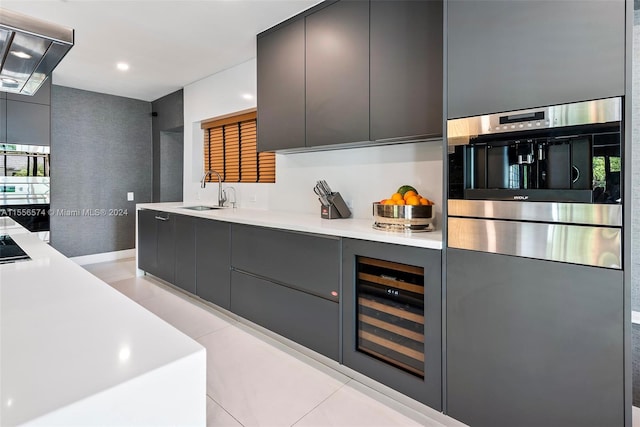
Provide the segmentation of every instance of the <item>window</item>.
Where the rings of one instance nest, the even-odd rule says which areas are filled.
[[[207,120],[202,122],[201,127],[204,131],[204,171],[214,170],[220,173],[224,182],[256,183],[275,183],[275,154],[271,152],[257,153],[256,119],[257,115],[255,109]],[[208,181],[212,181],[215,177],[208,176]]]

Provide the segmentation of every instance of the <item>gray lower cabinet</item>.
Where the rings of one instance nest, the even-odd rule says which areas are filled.
[[[260,34],[257,39],[257,108],[259,112],[257,119],[257,151],[271,151],[305,146],[305,19],[298,19],[276,29]]]
[[[138,268],[146,272],[153,274],[157,269],[157,233],[155,216],[157,212],[150,210],[140,210],[137,212],[138,216],[138,233],[137,252]]]
[[[175,238],[174,242],[175,250],[175,278],[173,284],[192,294],[196,294],[196,218],[184,215],[175,215]]]
[[[443,42],[443,1],[431,0],[426,1],[404,0],[372,0],[370,4],[370,112],[371,116],[370,137],[371,141],[403,137],[434,137],[442,135],[442,111],[443,71],[442,66]]]
[[[453,249],[447,251],[447,390],[448,414],[471,426],[541,426],[556,427],[624,426],[624,353],[623,276],[622,271]]]
[[[259,277],[233,270],[231,274],[231,311],[268,329],[335,360],[339,360],[339,304]]]
[[[447,2],[447,91],[448,119],[624,95],[625,33],[625,0],[593,1],[547,1],[457,0]]]
[[[343,295],[342,302],[343,364],[437,410],[442,410],[442,370],[441,358],[442,344],[441,321],[441,251],[351,239],[343,239],[342,265]]]
[[[369,141],[369,2],[364,0],[337,1],[306,17],[306,145],[311,147],[342,143]]]
[[[232,230],[231,260],[233,268],[253,274],[317,296],[337,302],[340,282],[340,238],[260,227],[234,224]]]
[[[339,360],[339,333],[340,249],[341,243],[339,238],[235,224],[232,226],[231,251],[231,311],[240,315],[335,360]]]
[[[195,237],[196,289],[195,294],[201,298],[226,309],[230,309],[230,239],[231,227],[229,223],[203,219],[195,219]]]
[[[138,268],[148,273],[158,277],[170,283],[174,283],[175,277],[175,222],[173,214],[151,210],[140,210],[138,213]]]

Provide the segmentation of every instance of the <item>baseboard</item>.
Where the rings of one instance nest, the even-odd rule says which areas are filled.
[[[79,265],[85,265],[104,262],[115,261],[122,259],[129,258],[135,258],[136,253],[135,249],[127,249],[118,251],[95,254],[82,256],[72,257],[70,259]]]

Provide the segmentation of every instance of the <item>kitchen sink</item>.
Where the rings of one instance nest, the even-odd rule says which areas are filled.
[[[180,208],[187,209],[198,211],[202,211],[219,209],[223,209],[225,207],[217,206],[198,205],[196,206],[184,206]]]

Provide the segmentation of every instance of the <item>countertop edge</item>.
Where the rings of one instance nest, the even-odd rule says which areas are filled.
[[[442,250],[442,231],[437,229],[435,231],[409,234],[380,231],[372,229],[373,220],[353,218],[328,220],[320,218],[319,215],[281,211],[263,210],[243,208],[228,208],[203,211],[196,211],[183,208],[200,204],[199,203],[169,202],[161,203],[141,203],[136,205],[136,210],[145,209],[239,224],[258,226],[288,231],[303,232],[338,237],[348,238],[414,247],[438,250]]]

